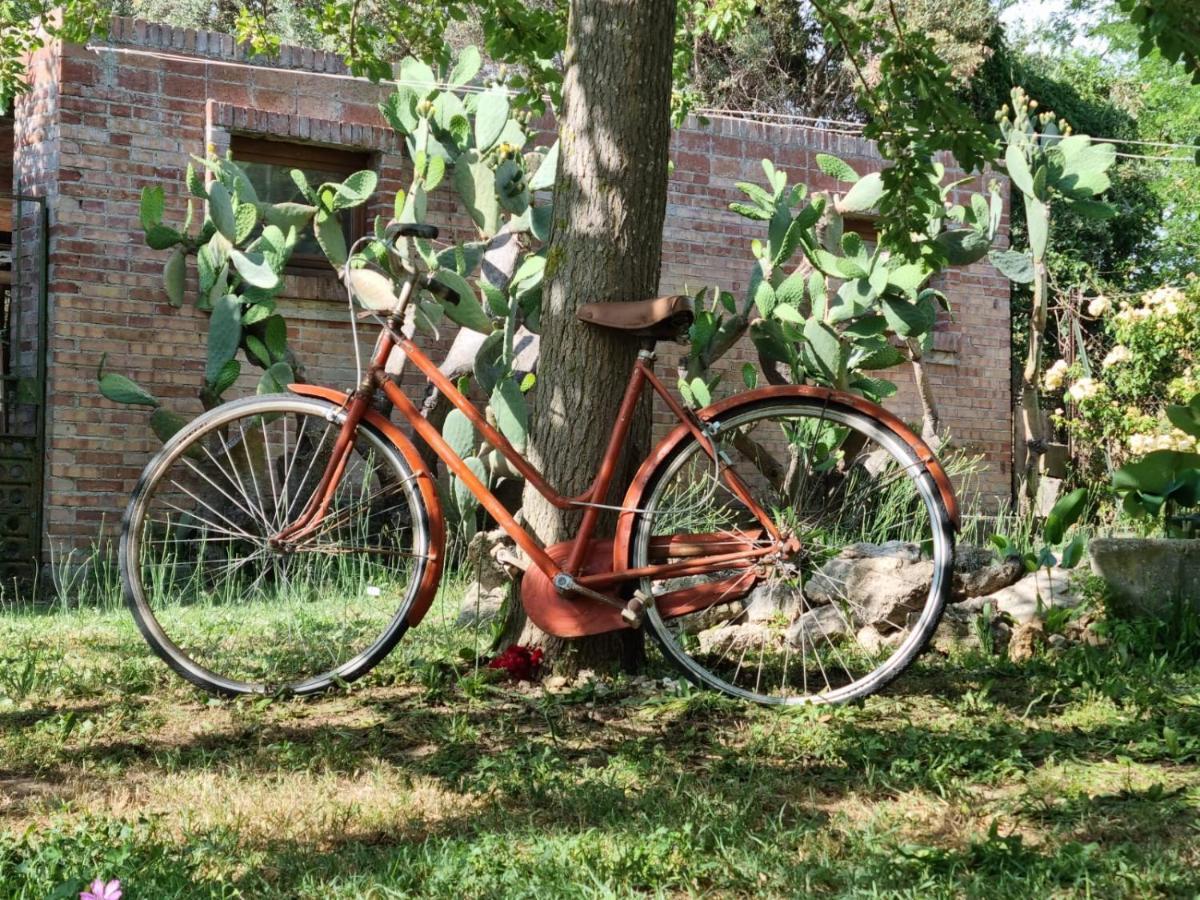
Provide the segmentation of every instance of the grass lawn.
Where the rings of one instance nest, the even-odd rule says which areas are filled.
[[[82,884],[98,876],[123,879],[125,898],[591,897],[620,896],[1198,896],[1200,882],[1200,639],[1151,633],[1149,626],[1111,626],[1107,647],[1080,647],[1021,666],[978,656],[926,657],[890,691],[857,707],[782,713],[753,709],[677,685],[619,680],[548,693],[489,683],[455,652],[457,637],[444,628],[413,632],[383,666],[347,691],[308,701],[217,701],[190,689],[149,653],[125,611],[0,614],[0,897],[77,897]]]

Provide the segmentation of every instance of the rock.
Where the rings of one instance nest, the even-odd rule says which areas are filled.
[[[921,609],[927,600],[933,573],[933,561],[921,561],[918,546],[899,542],[891,542],[883,545],[856,544],[822,566],[805,587],[805,592],[813,607],[839,600],[847,603],[857,625],[886,623],[896,627],[904,627],[909,612]]]
[[[782,634],[776,629],[757,623],[747,623],[720,626],[700,632],[698,636],[701,654],[711,654],[724,655],[736,659],[744,652],[781,643]]]
[[[849,634],[854,630],[835,603],[808,610],[787,629],[786,639],[795,646],[824,644],[826,639]]]
[[[1161,617],[1170,616],[1181,601],[1189,601],[1200,611],[1200,539],[1165,539],[1109,538],[1090,541],[1089,548],[1092,571],[1107,583],[1113,609],[1121,615]]]
[[[559,675],[554,675],[544,680],[543,684],[546,689],[552,691],[561,690],[567,687],[569,681],[566,677]]]
[[[968,604],[947,605],[930,645],[939,652],[946,654],[965,649],[985,650],[981,638],[981,629],[986,625],[992,652],[998,655],[1005,653],[1012,635],[1012,630],[1005,616],[994,611],[987,617],[985,623],[982,609],[973,608]]]
[[[1038,617],[1039,596],[1043,608],[1078,606],[1081,601],[1072,591],[1070,581],[1070,571],[1056,567],[1048,571],[1044,569],[1028,574],[1015,584],[985,597],[984,601],[991,601],[996,609],[1011,616],[1016,623],[1028,622]]]
[[[901,559],[908,562],[918,562],[921,558],[920,546],[914,543],[899,541],[890,541],[883,544],[874,544],[863,542],[853,544],[845,548],[839,556],[844,559],[873,559],[878,558]]]
[[[959,648],[970,646],[978,647],[978,639],[975,634],[974,624],[978,615],[975,611],[964,610],[955,605],[946,605],[941,620],[930,642],[931,647],[941,653],[948,654]]]
[[[1009,660],[1015,663],[1027,662],[1033,658],[1039,650],[1047,645],[1043,622],[1035,620],[1019,623],[1013,631],[1007,652]]]
[[[893,648],[903,641],[907,632],[901,628],[886,634],[882,633],[875,625],[865,625],[857,632],[856,639],[862,649],[873,654],[882,652]]]
[[[703,631],[716,627],[725,622],[733,623],[746,606],[741,600],[730,603],[725,603],[682,616],[675,620],[684,633],[695,635]]]
[[[760,583],[748,595],[744,617],[744,621],[750,623],[763,623],[782,615],[785,621],[791,622],[802,607],[803,595],[800,591],[781,582],[772,582]]]
[[[989,602],[990,598],[986,597],[977,597],[959,601],[952,601],[946,606],[947,611],[952,608],[956,609],[959,613],[969,613],[973,615],[977,615],[982,613]],[[992,602],[992,609],[995,610],[995,604]]]
[[[1070,642],[1066,636],[1062,634],[1052,634],[1047,639],[1047,643],[1050,648],[1056,652],[1060,652],[1064,650],[1069,646]]]
[[[954,572],[965,574],[975,572],[992,564],[994,560],[994,551],[989,547],[982,547],[971,544],[960,544],[955,548],[954,565]]]
[[[470,626],[489,623],[499,616],[512,588],[513,582],[507,570],[495,559],[495,552],[506,544],[507,537],[503,531],[477,532],[468,545],[466,555],[468,564],[475,573],[475,577],[468,586],[461,602],[457,625]]]
[[[956,566],[953,580],[952,597],[968,599],[987,596],[1014,585],[1026,575],[1024,563],[1019,558],[1008,558],[997,563],[987,564],[972,570],[959,570],[956,552]]]

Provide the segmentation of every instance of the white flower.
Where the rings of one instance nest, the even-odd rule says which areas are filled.
[[[1123,345],[1116,345],[1103,360],[1102,366],[1106,369],[1122,363],[1129,362],[1132,358],[1132,354],[1130,350]]]
[[[1168,433],[1134,434],[1128,438],[1128,446],[1133,455],[1142,455],[1157,451],[1195,452],[1198,445],[1196,438],[1177,429],[1173,429]]]
[[[1144,306],[1148,308],[1153,308],[1170,304],[1177,308],[1177,304],[1186,299],[1182,291],[1174,287],[1161,287],[1148,293],[1143,299]]]
[[[1050,391],[1055,391],[1061,388],[1065,380],[1069,367],[1065,360],[1060,359],[1053,364],[1044,376],[1043,382],[1046,389]]]
[[[1173,429],[1170,434],[1166,436],[1170,442],[1170,446],[1164,449],[1170,449],[1183,453],[1194,452],[1197,448],[1197,439],[1194,437],[1178,429]]]
[[[1080,379],[1069,387],[1068,393],[1075,402],[1082,404],[1091,401],[1101,394],[1105,388],[1103,384],[1095,381],[1089,377],[1085,377]]]
[[[1092,298],[1087,309],[1088,315],[1094,318],[1098,318],[1106,314],[1111,307],[1111,303],[1109,299],[1103,296]]]

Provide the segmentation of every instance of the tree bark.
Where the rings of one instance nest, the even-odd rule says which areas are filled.
[[[1022,376],[1021,395],[1021,439],[1018,443],[1018,458],[1021,477],[1019,501],[1023,510],[1036,510],[1042,458],[1046,450],[1046,440],[1044,431],[1038,382],[1042,361],[1045,332],[1048,321],[1049,293],[1047,266],[1043,260],[1035,264],[1034,292],[1030,326],[1028,352]]]
[[[529,458],[562,493],[577,494],[586,489],[601,459],[638,347],[638,341],[581,323],[574,314],[580,304],[593,301],[639,300],[654,296],[658,288],[667,187],[675,0],[573,0],[569,15],[563,100],[559,121],[560,159],[542,312],[542,337]],[[568,642],[553,638],[525,623],[521,640],[541,646],[555,671],[636,666],[640,659],[641,633],[627,632]],[[581,514],[560,512],[527,486],[523,513],[530,529],[546,546],[571,538]],[[644,404],[615,481],[623,484],[648,447],[649,408]],[[520,618],[510,618],[505,633],[515,634]]]
[[[922,439],[935,453],[940,450],[942,441],[942,423],[931,379],[925,365],[923,352],[919,341],[908,339],[906,343],[915,383],[922,408]]]

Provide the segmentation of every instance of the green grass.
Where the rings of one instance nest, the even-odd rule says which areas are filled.
[[[992,659],[927,657],[886,694],[851,708],[775,712],[748,708],[707,693],[619,679],[556,693],[508,688],[479,677],[466,653],[477,637],[444,628],[418,629],[381,668],[346,691],[310,701],[213,700],[188,688],[147,651],[126,613],[77,611],[0,615],[0,898],[76,896],[85,879],[120,877],[128,898],[274,898],[720,896],[1068,897],[1196,896],[1200,889],[1200,647],[1196,634],[1147,625],[1111,627],[1110,642],[1017,666]]]

